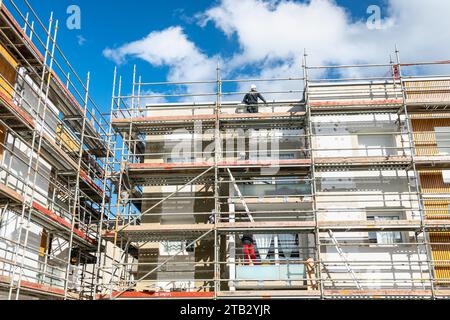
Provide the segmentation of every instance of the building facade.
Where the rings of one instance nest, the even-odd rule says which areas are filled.
[[[369,65],[344,66],[338,75],[323,70],[337,67],[303,67],[303,78],[277,79],[272,81],[298,81],[305,89],[283,91],[289,99],[275,99],[259,107],[259,113],[247,113],[241,103],[228,98],[246,93],[223,90],[233,80],[222,80],[219,75],[211,97],[195,100],[191,91],[183,95],[170,88],[163,94],[141,94],[149,86],[162,84],[135,81],[132,95],[115,97],[111,113],[113,130],[121,140],[121,166],[115,179],[125,182],[121,184],[123,197],[119,201],[126,222],[104,236],[140,247],[136,278],[127,282],[127,287],[114,286],[109,295],[114,299],[197,298],[293,298],[316,299],[339,298],[448,298],[448,229],[447,156],[449,81],[445,76],[434,78],[419,74],[419,64],[403,64],[398,61],[378,66],[387,77],[344,77],[349,69],[374,68]],[[445,62],[427,63],[437,70],[447,67]],[[151,98],[166,98],[166,103],[151,103]],[[247,246],[244,238],[250,234],[254,245]]]

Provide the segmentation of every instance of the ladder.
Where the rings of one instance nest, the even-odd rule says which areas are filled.
[[[251,222],[254,222],[253,216],[252,215],[242,194],[238,186],[237,185],[236,181],[229,168],[227,168],[228,173],[235,190],[239,197]]]
[[[358,289],[361,290],[362,290],[362,288],[358,281],[356,276],[349,263],[337,240],[334,235],[333,231],[332,230],[328,230],[329,237],[330,237],[332,241],[335,246],[337,251],[341,258],[343,260],[348,272],[349,272]]]

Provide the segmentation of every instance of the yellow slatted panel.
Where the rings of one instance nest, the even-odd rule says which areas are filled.
[[[14,91],[14,85],[16,81],[18,63],[14,59],[7,51],[4,47],[0,45],[0,75],[1,73],[0,82],[0,91],[11,98],[13,97]]]
[[[422,192],[426,194],[430,193],[431,194],[439,194],[450,193],[450,184],[444,183],[442,172],[441,170],[420,170],[419,172],[421,183]]]
[[[426,81],[411,81],[405,82],[406,95],[408,102],[433,102],[450,101],[450,80],[428,80]]]
[[[435,232],[430,234],[430,238],[432,253],[434,264],[435,277],[438,285],[450,285],[450,233],[446,232]]]
[[[425,200],[424,203],[425,214],[428,220],[429,219],[449,219],[449,209],[450,201],[438,199],[439,200]]]
[[[430,233],[430,237],[432,256],[434,263],[434,270],[437,285],[445,286],[450,285],[450,233],[446,232],[436,232]],[[450,193],[450,185],[443,182],[442,170],[421,170],[419,173],[421,182],[422,192],[426,194],[441,194]],[[427,198],[424,202],[425,215],[429,219],[449,219],[449,210],[450,200],[440,198],[434,199]]]
[[[435,127],[450,127],[450,118],[448,119],[413,119],[411,120],[413,132],[413,137],[416,149],[417,156],[437,155],[440,153],[437,147],[435,131]]]
[[[39,255],[40,257],[44,257],[47,250],[48,234],[44,229],[41,235],[40,246],[39,251]]]
[[[63,147],[69,152],[77,153],[79,152],[80,144],[68,133],[66,129],[62,129],[60,124],[57,128],[56,130],[57,138],[57,142],[62,144]]]
[[[423,112],[411,113],[410,112],[409,117],[414,120],[419,119],[436,119],[445,118],[450,119],[450,112],[438,112],[432,111],[434,112]]]

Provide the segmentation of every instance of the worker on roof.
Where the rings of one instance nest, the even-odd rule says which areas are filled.
[[[251,85],[251,90],[245,96],[242,102],[246,105],[246,109],[247,113],[258,113],[258,99],[260,99],[265,103],[263,104],[267,104],[267,103],[263,96],[257,91],[257,88],[255,84]]]

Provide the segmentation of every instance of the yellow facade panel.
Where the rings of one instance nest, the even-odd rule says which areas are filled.
[[[450,118],[446,119],[412,119],[411,121],[413,133],[413,137],[416,149],[416,154],[419,156],[423,156],[438,155],[439,151],[438,146],[436,140],[435,127],[450,127]]]
[[[450,285],[450,233],[446,232],[435,232],[430,234],[430,238],[434,268],[435,276],[438,285]]]
[[[0,91],[7,96],[12,99],[14,94],[14,86],[16,81],[17,75],[17,71],[18,63],[14,59],[7,51],[4,47],[0,45],[0,75],[1,73],[0,82]]]
[[[409,81],[405,82],[405,86],[407,101],[412,103],[429,102],[433,102],[450,101],[450,80],[427,80],[425,81]]]
[[[434,268],[434,273],[436,281],[436,285],[445,286],[450,285],[450,233],[446,232],[432,232],[430,235],[431,249]],[[450,193],[450,184],[443,183],[444,182],[441,170],[423,170],[419,172],[421,183],[422,193],[430,195],[435,194],[441,194]],[[427,219],[449,219],[449,213],[450,199],[446,198],[442,199],[443,198],[427,198],[424,202],[425,215]]]
[[[69,152],[78,153],[80,148],[80,144],[77,140],[73,138],[67,130],[60,125],[59,124],[56,130],[57,138],[57,143],[62,145],[64,149],[68,151]]]

